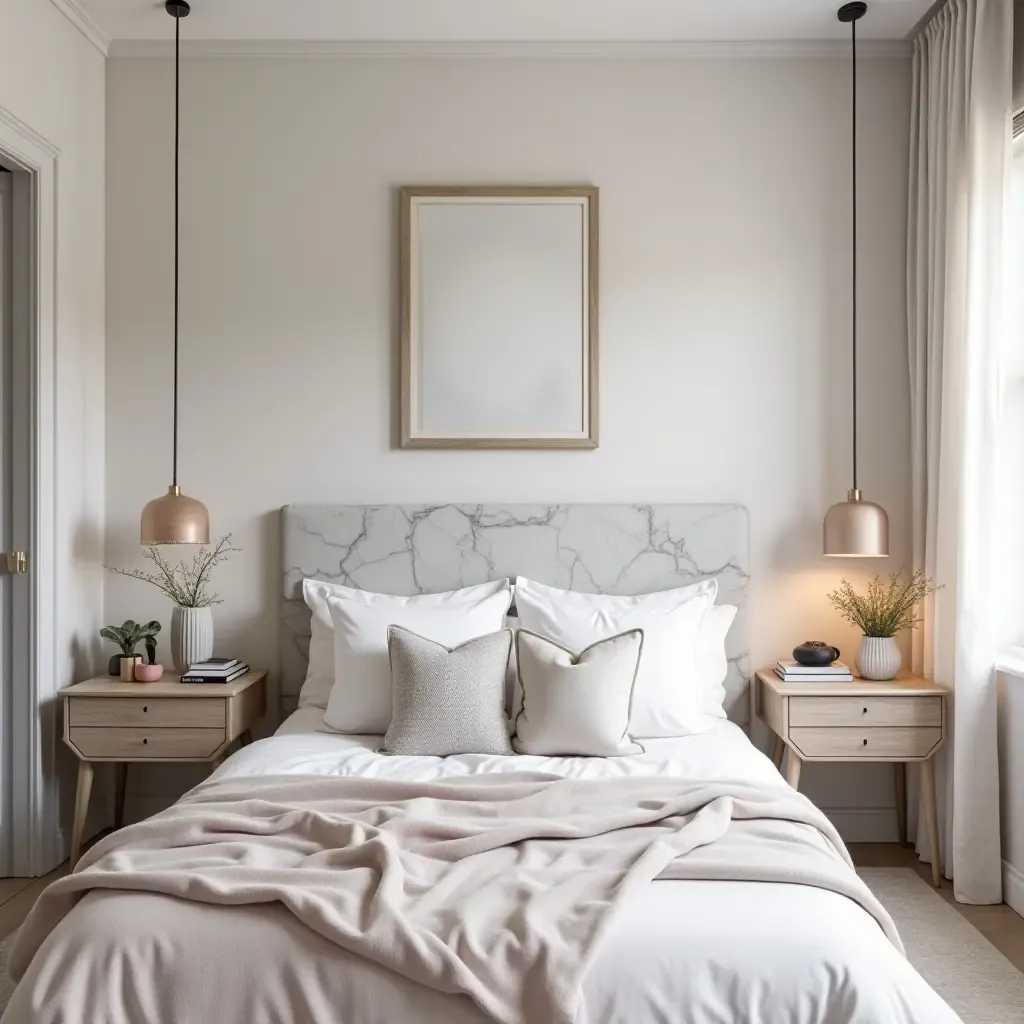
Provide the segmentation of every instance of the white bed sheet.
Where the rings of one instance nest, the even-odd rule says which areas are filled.
[[[473,774],[534,771],[574,778],[601,778],[662,775],[694,779],[737,778],[777,784],[779,776],[771,761],[753,746],[741,728],[723,719],[710,732],[694,736],[643,740],[646,753],[614,758],[480,755],[432,756],[399,756],[379,754],[384,737],[372,735],[341,735],[325,728],[323,709],[307,707],[295,711],[276,731],[273,746],[258,743],[237,752],[218,770],[218,777],[302,773],[408,779],[422,781]]]
[[[632,894],[611,924],[586,976],[577,1024],[951,1024],[958,1020],[889,942],[873,919],[845,896],[805,886],[740,882],[658,880]],[[96,891],[87,895],[45,942],[13,998],[3,1024],[68,1024],[66,994],[73,987],[94,999],[84,1019],[129,1024],[159,1020],[231,1024],[486,1024],[484,1016],[468,999],[435,992],[343,950],[303,925],[281,905],[213,906],[148,893]],[[244,748],[218,768],[218,777],[292,774],[359,775],[414,779],[527,769],[574,777],[662,774],[690,779],[742,779],[780,784],[774,767],[733,724],[723,722],[707,735],[649,741],[646,754],[614,759],[465,756],[448,758],[390,757],[376,753],[382,738],[342,736],[321,731],[323,712],[308,707],[292,715],[275,735]],[[152,973],[159,973],[166,1012],[138,1001],[153,994]]]
[[[805,886],[739,882],[657,881],[633,896],[613,923],[585,980],[583,1004],[576,1024],[896,1024],[951,1024],[959,1020],[892,946],[867,912],[841,895]],[[382,737],[339,735],[322,731],[323,710],[304,707],[290,716],[273,737],[242,749],[217,770],[220,777],[295,774],[355,775],[427,780],[474,773],[531,770],[578,778],[658,774],[690,779],[739,778],[778,784],[778,773],[769,759],[753,747],[741,729],[726,721],[704,735],[647,741],[645,754],[611,759],[599,758],[467,755],[452,757],[399,757],[377,754]],[[410,983],[380,970],[361,972],[357,988],[348,985],[339,1020],[351,1024],[394,1024],[395,1001]],[[478,1020],[477,1011],[460,1000],[458,1013],[437,1011],[433,997],[418,1003],[417,1024]]]

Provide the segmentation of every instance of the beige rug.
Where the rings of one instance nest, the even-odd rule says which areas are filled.
[[[961,1017],[965,1024],[1020,1024],[1024,1019],[1024,976],[977,930],[910,868],[862,868],[859,873],[893,917],[911,962],[925,979]]]
[[[895,920],[910,960],[921,974],[961,1017],[965,1024],[1020,1024],[1024,1018],[1024,976],[979,932],[939,896],[910,868],[863,868],[861,874]],[[0,1012],[6,1005],[14,988],[6,973],[7,958],[14,939],[12,935],[0,945]]]

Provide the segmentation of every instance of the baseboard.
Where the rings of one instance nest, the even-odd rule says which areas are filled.
[[[892,806],[872,808],[821,808],[840,834],[846,843],[886,843],[898,841],[897,822]]]
[[[1024,918],[1024,873],[1008,862],[1003,859],[1002,864],[1003,894],[1004,902]]]

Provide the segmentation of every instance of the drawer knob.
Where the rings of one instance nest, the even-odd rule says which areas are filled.
[[[863,746],[865,746],[865,748],[868,744],[868,740],[865,738],[863,741]]]
[[[143,712],[146,713],[148,712],[148,706],[143,706]]]
[[[866,707],[863,708],[863,712],[865,715],[868,711],[868,708]]]
[[[143,738],[143,745],[148,744],[148,738]],[[865,739],[865,743],[866,745],[866,741]]]

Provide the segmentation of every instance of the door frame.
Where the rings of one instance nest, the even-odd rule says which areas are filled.
[[[27,628],[28,643],[21,648],[24,676],[8,689],[12,696],[13,743],[8,755],[14,790],[10,874],[23,877],[45,875],[63,860],[59,814],[59,789],[56,767],[57,692],[61,686],[58,655],[59,629],[56,582],[57,436],[56,409],[56,285],[58,148],[0,105],[0,157],[15,173],[15,230],[22,222],[21,248],[29,250],[28,264],[14,282],[15,336],[20,332],[28,338],[28,525],[29,570],[21,602],[13,598],[15,622]]]

